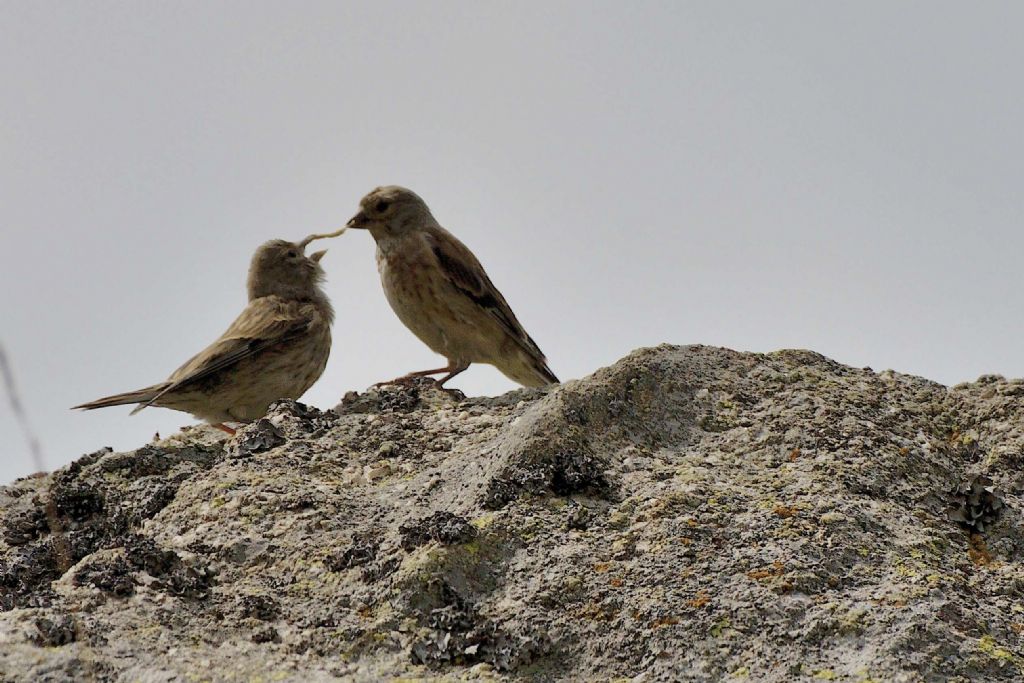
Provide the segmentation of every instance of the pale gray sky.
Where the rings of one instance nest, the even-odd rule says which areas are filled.
[[[0,276],[0,331],[51,469],[104,445],[127,450],[193,421],[183,413],[153,408],[129,418],[129,407],[73,414],[70,405],[156,382],[219,335],[242,307],[248,257],[261,242],[338,227],[354,213],[359,197],[378,184],[403,184],[423,195],[440,222],[473,248],[562,379],[581,377],[641,346],[665,342],[722,345],[745,350],[809,347],[848,364],[903,370],[952,384],[989,372],[1023,376],[1024,192],[1023,4],[914,2],[487,3],[469,2],[18,2],[0,1],[0,219],[4,245]],[[351,232],[327,245],[328,291],[338,312],[331,364],[305,400],[326,409],[347,391],[438,362],[393,316],[380,290],[370,235]],[[32,471],[28,450],[4,401],[0,410],[0,483]],[[452,383],[471,394],[498,394],[514,386],[488,366],[476,366]]]

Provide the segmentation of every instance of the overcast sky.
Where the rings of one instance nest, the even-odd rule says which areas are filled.
[[[217,337],[244,306],[247,262],[260,242],[337,228],[355,212],[360,196],[379,184],[405,184],[426,199],[438,220],[473,249],[562,379],[582,377],[645,345],[702,343],[756,351],[808,347],[850,365],[892,368],[953,384],[986,373],[1024,376],[1024,220],[1024,95],[1022,89],[1024,3],[768,2],[575,3],[57,2],[0,1],[0,293],[0,332],[50,469],[103,446],[128,450],[194,421],[184,413],[152,408],[130,418],[128,406],[78,414],[69,406],[154,383]],[[380,289],[370,235],[353,231],[326,244],[327,291],[338,312],[332,356],[325,374],[304,399],[326,409],[347,391],[440,362],[393,315]],[[35,470],[5,400],[0,406],[0,483]],[[492,367],[476,366],[452,383],[470,394],[499,394],[515,387]]]

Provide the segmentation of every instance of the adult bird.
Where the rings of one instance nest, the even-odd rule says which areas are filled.
[[[476,362],[491,364],[512,380],[525,386],[537,387],[558,383],[539,347],[524,329],[473,253],[460,241],[439,224],[423,200],[411,190],[397,186],[377,187],[361,199],[359,212],[348,222],[347,227],[368,230],[376,242],[377,264],[386,298],[399,319],[428,347],[448,360],[447,367],[411,372],[395,381],[446,373],[437,384],[442,385]]]

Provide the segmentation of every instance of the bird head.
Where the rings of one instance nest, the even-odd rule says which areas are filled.
[[[312,299],[319,291],[319,285],[324,279],[325,275],[320,262],[327,250],[316,252],[307,256],[304,252],[306,246],[311,239],[307,238],[301,242],[295,243],[279,239],[269,241],[260,246],[253,256],[248,275],[249,300],[265,296],[276,295],[288,299]]]
[[[399,237],[424,225],[435,221],[426,204],[419,196],[410,190],[399,186],[383,186],[375,189],[361,199],[359,212],[348,222],[346,227],[369,230],[376,240],[392,237]]]

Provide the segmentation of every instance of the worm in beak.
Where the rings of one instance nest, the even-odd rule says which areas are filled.
[[[331,238],[339,236],[346,231],[347,227],[343,227],[333,232],[321,234],[312,234],[306,237],[305,239],[298,243],[298,246],[303,249],[310,243],[315,240]],[[324,252],[320,252],[320,256],[322,257]],[[314,260],[319,260],[319,257]]]

